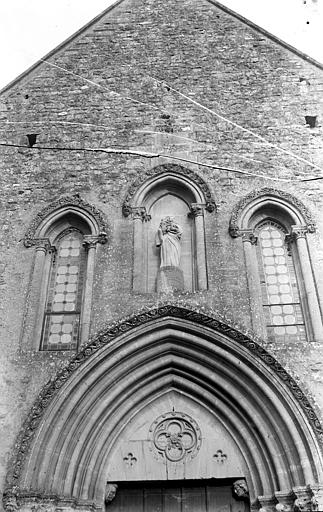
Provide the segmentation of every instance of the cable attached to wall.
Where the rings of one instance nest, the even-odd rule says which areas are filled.
[[[86,148],[88,147],[80,148],[56,147],[45,147],[35,146],[29,147],[24,145],[16,144],[0,143],[0,146],[7,147],[11,147],[36,150],[63,151],[86,152],[92,152],[112,154],[116,154],[133,155],[146,158],[160,158],[160,157],[172,160],[180,161],[213,169],[236,173],[267,180],[285,182],[290,182],[295,181],[294,179],[276,178],[249,172],[247,171],[209,164],[180,157],[164,154],[166,153],[151,153],[129,149],[113,148]],[[305,181],[304,179],[299,181]]]

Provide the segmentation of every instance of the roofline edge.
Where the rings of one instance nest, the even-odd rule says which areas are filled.
[[[36,70],[40,65],[44,64],[43,60],[47,60],[77,38],[84,32],[103,17],[110,11],[116,7],[125,0],[115,0],[112,4],[94,18],[92,19],[75,32],[45,55],[20,74],[1,89],[0,90],[0,95],[6,92],[25,78],[29,74]]]
[[[248,26],[253,29],[260,33],[272,41],[278,44],[283,47],[287,50],[293,53],[300,58],[313,65],[317,67],[323,71],[323,64],[312,57],[279,38],[265,29],[264,29],[255,23],[227,7],[222,4],[216,0],[206,0],[211,4],[217,7],[226,13],[232,16]]]
[[[123,2],[125,0],[115,0],[115,2],[102,12],[83,26],[48,53],[38,60],[31,66],[6,85],[0,90],[0,95],[4,94],[34,71],[47,60],[70,43],[103,17],[110,11]],[[276,36],[272,34],[258,25],[239,14],[215,0],[208,0],[206,1],[248,26],[282,47],[304,60],[308,63],[313,65],[323,71],[323,64]]]

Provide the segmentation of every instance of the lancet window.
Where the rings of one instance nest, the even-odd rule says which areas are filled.
[[[35,260],[30,292],[30,306],[26,316],[27,321],[24,327],[23,338],[25,343],[35,349],[55,351],[62,350],[76,350],[80,343],[86,341],[89,335],[91,316],[92,286],[93,281],[96,249],[98,243],[105,243],[107,239],[103,221],[100,213],[77,196],[70,198],[65,198],[55,203],[38,215],[37,222],[29,229],[24,242],[26,247],[35,246]]]
[[[70,232],[62,235],[57,242],[56,250],[52,252],[52,260],[49,281],[49,287],[44,316],[44,320],[42,340],[42,348],[54,350],[63,349],[75,349],[78,343],[80,330],[80,319],[82,307],[82,294],[84,283],[86,268],[86,252],[83,246],[83,234],[75,229]]]
[[[242,238],[247,275],[252,323],[254,331],[270,342],[293,341],[322,341],[322,317],[314,278],[309,249],[308,235],[315,232],[315,225],[310,213],[303,203],[288,193],[273,189],[261,189],[242,199],[233,212],[230,223],[230,232],[232,236]]]
[[[263,308],[264,317],[269,341],[280,340],[287,341],[291,339],[296,340],[306,341],[306,332],[304,318],[300,296],[301,296],[293,259],[292,253],[286,242],[286,231],[283,226],[276,222],[271,220],[267,220],[256,227],[256,232],[258,240],[256,247]]]

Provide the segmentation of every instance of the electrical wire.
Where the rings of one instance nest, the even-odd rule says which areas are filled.
[[[112,128],[108,126],[92,123],[84,123],[69,121],[67,121],[59,119],[54,121],[49,120],[41,121],[6,121],[6,124],[14,124],[12,125],[19,124],[27,125],[52,124],[65,124],[70,125],[87,126],[101,128],[108,130]]]
[[[237,169],[221,167],[178,157],[167,155],[161,153],[157,155],[148,153],[140,152],[133,150],[129,150],[98,148],[73,148],[34,147],[31,149],[65,150],[78,151],[90,151],[95,152],[102,151],[108,153],[124,153],[142,156],[153,155],[148,158],[161,157],[183,161],[194,164],[216,169],[225,170],[229,172],[233,172],[269,180],[288,182],[295,181],[287,179],[271,177]],[[323,172],[323,169],[303,158],[268,141],[263,137],[244,127],[209,108],[177,90],[164,81],[159,80],[154,77],[148,76],[150,79],[174,92],[199,107],[217,117],[260,140],[271,147],[309,165],[314,168]],[[96,82],[48,61],[44,59],[39,59],[43,62],[54,67],[83,80],[112,94],[136,103],[156,109],[165,113],[165,109],[161,110],[158,106],[148,103],[142,102],[130,97],[124,96],[101,85]],[[311,181],[323,179],[323,175],[318,177],[304,178],[297,181]],[[26,148],[26,146],[9,144],[0,144],[2,146],[9,146]]]
[[[163,158],[180,161],[213,169],[236,173],[272,181],[290,182],[295,180],[271,177],[265,175],[261,175],[242,170],[205,163],[171,155],[168,155],[164,153],[151,153],[129,149],[113,148],[86,148],[88,147],[80,148],[56,147],[35,146],[29,147],[24,145],[16,144],[0,143],[0,146],[7,147],[12,147],[36,150],[70,151],[83,152],[81,151],[90,152],[101,152],[111,154],[126,154],[139,156],[147,158]]]
[[[89,83],[94,86],[102,89],[112,95],[114,95],[127,100],[135,103],[153,108],[158,110],[159,111],[164,112],[166,111],[159,108],[161,107],[156,106],[156,105],[140,101],[135,99],[131,97],[121,95],[121,94],[93,81],[89,79],[60,66],[44,59],[39,60],[47,64],[63,71],[71,75],[81,79]]]
[[[226,122],[262,141],[267,145],[292,157],[314,168],[323,172],[323,169],[316,165],[290,151],[287,150],[268,141],[263,137],[233,121],[205,106],[174,88],[167,83],[149,75],[145,75],[146,77],[167,88],[206,111]],[[62,70],[67,73],[86,81],[92,85],[105,90],[111,94],[117,95],[120,97],[136,103],[151,107],[163,112],[166,111],[161,109],[157,106],[149,103],[142,102],[130,97],[123,97],[121,94],[111,90],[91,80],[48,61],[44,59],[39,59],[43,62]]]
[[[174,137],[178,139],[194,143],[200,145],[202,145],[215,151],[217,151],[218,147],[217,149],[213,144],[186,137],[181,136],[173,133],[153,131],[149,130],[133,130],[137,133],[150,134],[154,134],[167,137],[168,136]],[[239,153],[238,157],[252,162],[259,163],[262,165],[266,165],[266,167],[268,167],[277,168],[277,167],[271,164],[269,164],[263,161],[254,159],[250,157],[248,157]],[[284,172],[288,172],[288,168],[283,168]]]
[[[173,91],[182,97],[199,107],[213,115],[243,131],[247,133],[260,140],[271,147],[288,155],[314,168],[323,172],[323,169],[303,158],[299,156],[294,153],[284,149],[268,141],[263,137],[248,129],[205,106],[195,100],[184,94],[172,87],[167,83],[157,79],[153,77],[149,77],[154,81],[159,84]]]

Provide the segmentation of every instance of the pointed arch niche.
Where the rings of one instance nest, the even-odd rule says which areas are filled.
[[[310,403],[296,383],[274,358],[253,340],[216,319],[185,308],[167,305],[154,310],[146,311],[106,328],[86,346],[45,386],[33,407],[17,445],[17,451],[7,476],[8,486],[4,495],[5,504],[17,506],[13,510],[32,511],[36,500],[40,504],[54,505],[69,512],[73,510],[104,511],[104,499],[107,483],[118,484],[129,482],[164,482],[188,479],[194,481],[230,479],[245,479],[248,485],[252,510],[306,510],[293,508],[295,500],[307,505],[306,511],[323,509],[314,507],[313,494],[320,489],[321,506],[323,497],[322,428]],[[277,502],[285,507],[275,509]]]
[[[183,290],[192,291],[207,289],[207,269],[205,245],[204,211],[214,211],[215,203],[208,187],[201,177],[189,170],[178,165],[166,164],[153,169],[147,173],[137,182],[131,186],[123,206],[123,212],[125,216],[131,215],[134,223],[134,250],[133,291],[141,293],[153,293],[157,291],[157,278],[160,266],[160,250],[156,245],[156,235],[161,219],[167,216],[172,216],[182,229],[180,269],[183,274],[184,285]]]
[[[91,313],[92,291],[94,272],[96,247],[98,243],[106,243],[107,239],[106,228],[102,215],[97,209],[76,195],[66,196],[56,201],[38,213],[27,232],[24,239],[25,248],[34,247],[35,255],[33,270],[27,304],[27,313],[23,329],[23,350],[29,349],[52,350],[75,350],[81,342],[86,341],[89,335]]]
[[[238,203],[232,214],[229,231],[234,238],[241,237],[245,256],[253,327],[256,332],[267,340],[279,342],[300,341],[322,341],[322,318],[308,244],[308,234],[315,232],[315,223],[310,212],[302,202],[289,193],[275,189],[264,188],[248,195]]]

